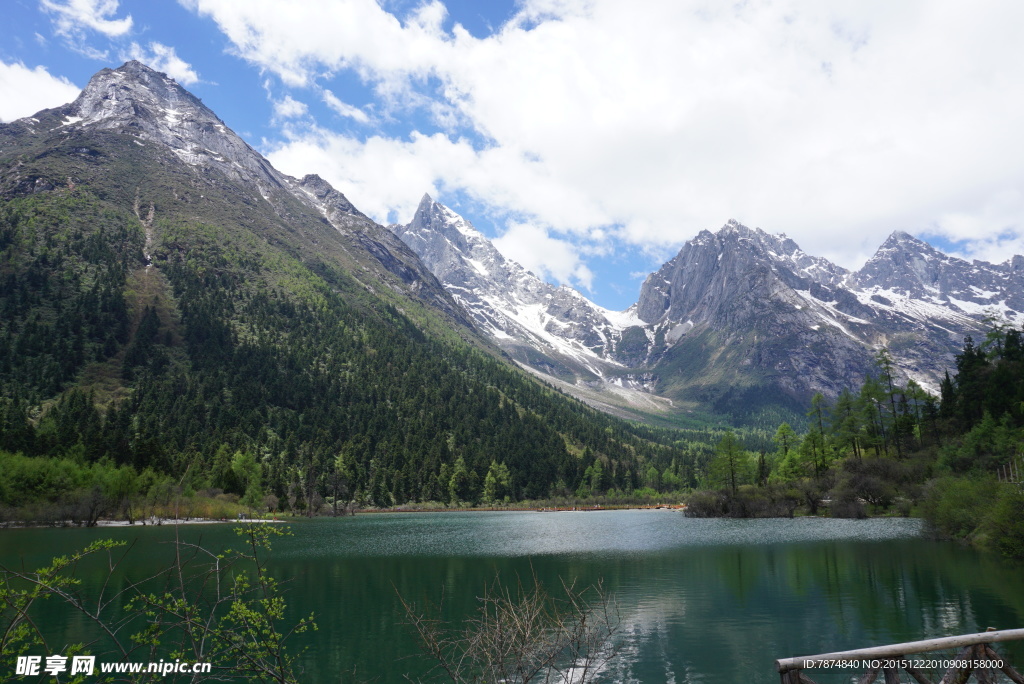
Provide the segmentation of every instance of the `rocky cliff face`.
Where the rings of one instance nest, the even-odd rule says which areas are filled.
[[[684,245],[679,254],[646,279],[636,306],[639,317],[651,325],[665,319],[685,320],[695,313],[699,318],[725,313],[721,307],[731,308],[733,304],[727,301],[735,295],[781,284],[790,287],[806,282],[832,288],[846,277],[846,271],[824,259],[807,255],[788,237],[772,235],[729,221],[716,235],[706,230]]]
[[[954,366],[953,355],[961,348],[964,335],[978,333],[984,308],[994,306],[1012,318],[1018,313],[1004,303],[1015,300],[1014,288],[1019,287],[1006,272],[1013,266],[973,265],[942,254],[905,233],[894,233],[862,270],[851,273],[824,260],[804,255],[792,241],[730,222],[716,234],[703,231],[643,285],[637,312],[650,325],[691,325],[688,335],[710,335],[738,352],[726,355],[726,365],[738,363],[762,383],[781,388],[794,397],[819,392],[832,397],[844,387],[856,387],[872,369],[874,353],[883,346],[888,347],[905,375],[934,390],[946,369]],[[680,337],[680,349],[666,348],[659,360],[660,365],[686,351],[690,345]],[[969,302],[948,293],[972,297]],[[987,283],[986,290],[973,283]],[[744,381],[733,373],[735,383]]]
[[[652,349],[653,331],[631,311],[613,312],[596,305],[571,288],[550,285],[503,255],[463,217],[424,195],[410,224],[389,226],[418,255],[471,317],[476,326],[518,363],[575,396],[613,414],[637,418],[637,411],[660,412],[671,408],[671,402],[653,393],[655,378],[642,367]]]
[[[504,258],[498,250],[465,219],[424,195],[410,224],[390,226],[392,230],[413,249],[453,296],[470,314],[477,326],[522,363],[541,368],[553,375],[585,377],[589,380],[600,379],[607,365],[621,366],[617,349],[624,325],[642,323],[630,315],[607,311],[568,287],[555,287],[541,280],[515,262]]]
[[[415,250],[480,326],[524,364],[581,388],[612,387],[670,399],[676,407],[702,406],[729,413],[731,404],[757,401],[799,404],[816,391],[833,397],[844,388],[857,387],[873,369],[876,350],[887,347],[904,375],[934,391],[967,334],[979,334],[986,314],[996,313],[1012,320],[1024,320],[1024,257],[999,265],[967,262],[945,255],[904,232],[894,233],[860,271],[853,272],[802,251],[794,241],[731,221],[716,233],[704,230],[644,282],[638,302],[626,312],[607,312],[571,290],[549,286],[500,255],[488,241],[455,213],[425,198],[412,224],[391,227]]]
[[[900,299],[917,300],[969,315],[993,313],[1013,318],[1024,312],[1024,257],[1016,256],[1002,264],[991,264],[975,260],[970,262],[946,255],[905,232],[898,231],[893,233],[865,265],[846,279],[845,285],[855,291],[869,293],[879,304],[881,299]]]
[[[211,110],[172,79],[134,60],[117,69],[104,69],[95,74],[75,102],[0,126],[0,152],[21,158],[20,162],[0,171],[0,193],[12,195],[41,191],[74,182],[74,177],[54,178],[34,174],[29,159],[33,151],[48,150],[45,154],[63,153],[82,160],[91,160],[98,173],[102,164],[130,165],[128,159],[141,156],[147,160],[130,162],[158,165],[177,175],[184,167],[192,193],[175,191],[171,203],[191,206],[192,213],[202,214],[203,188],[216,187],[252,212],[268,212],[291,226],[284,230],[301,236],[312,252],[326,245],[320,226],[328,225],[336,232],[327,238],[351,258],[346,265],[357,278],[365,277],[366,288],[385,286],[444,311],[456,324],[471,325],[465,314],[413,252],[391,232],[360,213],[345,196],[315,174],[297,180],[275,169],[267,160],[231,130]],[[158,206],[134,188],[135,202],[161,216],[170,208],[168,199]],[[137,149],[125,149],[126,140]]]

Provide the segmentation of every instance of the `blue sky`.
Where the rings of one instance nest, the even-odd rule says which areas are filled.
[[[1024,23],[1024,4],[1001,1],[906,0],[901,3],[777,0],[722,3],[705,0],[517,0],[513,1],[327,0],[4,0],[5,22],[0,32],[0,120],[8,121],[71,100],[94,72],[135,57],[174,77],[287,174],[319,173],[379,222],[407,221],[424,191],[463,214],[510,256],[551,282],[571,284],[602,306],[621,310],[635,301],[642,279],[702,229],[716,230],[730,219],[792,237],[804,250],[856,269],[893,230],[906,230],[960,256],[1000,262],[1024,250],[1024,44],[1015,33]]]

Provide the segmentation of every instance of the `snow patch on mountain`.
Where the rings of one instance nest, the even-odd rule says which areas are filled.
[[[787,390],[805,396],[817,391],[834,396],[842,387],[855,387],[871,369],[876,349],[887,345],[905,375],[934,390],[966,335],[980,332],[985,315],[1001,315],[1019,324],[1024,318],[1024,258],[996,266],[951,258],[904,232],[894,232],[862,269],[853,272],[802,251],[793,240],[729,221],[716,233],[702,231],[644,283],[639,301],[625,311],[608,311],[570,288],[550,286],[502,254],[464,218],[425,195],[410,225],[390,227],[417,253],[483,330],[522,364],[544,375],[575,379],[576,387],[596,383],[608,392],[659,392],[661,363],[687,336],[711,330],[720,338],[742,341],[752,332],[757,345],[739,364],[752,371],[775,376]],[[797,346],[783,350],[768,344],[778,339],[792,339]],[[643,404],[643,400],[623,396],[619,403]],[[636,370],[646,370],[644,382],[636,380]]]
[[[475,321],[496,343],[522,362],[546,366],[550,372],[592,379],[605,377],[610,369],[626,367],[615,354],[618,341],[626,328],[644,325],[633,309],[617,313],[598,306],[572,288],[549,285],[513,260],[507,259],[469,222],[455,212],[424,195],[410,224],[389,226],[419,256]]]

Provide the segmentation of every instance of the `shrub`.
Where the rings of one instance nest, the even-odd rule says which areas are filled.
[[[946,477],[931,481],[926,488],[925,496],[922,506],[922,516],[940,534],[954,538],[965,538],[975,533],[988,516],[997,498],[1000,485],[996,480],[989,478],[967,478]]]
[[[420,638],[423,652],[452,683],[558,681],[571,681],[579,684],[594,681],[620,648],[612,642],[619,628],[619,617],[613,599],[606,594],[600,582],[581,590],[571,583],[562,582],[562,590],[552,596],[534,575],[530,584],[503,584],[498,576],[479,599],[478,611],[461,626],[442,620],[440,608],[423,612],[400,595],[407,619]]]
[[[985,527],[994,541],[994,546],[1004,555],[1010,558],[1024,559],[1024,491],[1016,487],[1004,485],[1001,490],[986,522]]]
[[[698,491],[690,495],[687,501],[687,508],[686,515],[689,517],[699,518],[722,517],[726,515],[727,509],[727,497],[721,493],[709,491]]]

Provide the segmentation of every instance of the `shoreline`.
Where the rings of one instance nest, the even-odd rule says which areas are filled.
[[[478,507],[456,508],[409,508],[369,509],[359,509],[349,515],[415,513],[464,513],[487,512],[592,512],[622,510],[654,510],[683,511],[687,509],[686,505],[652,505],[648,504],[628,505],[612,505],[574,506],[536,506],[514,507]]]
[[[375,515],[421,513],[471,513],[494,512],[592,512],[626,510],[659,510],[685,512],[686,505],[662,505],[603,505],[570,507],[566,506],[488,507],[456,508],[420,508],[358,509],[347,514],[338,516],[324,515],[313,516],[282,514],[277,514],[273,517],[237,519],[233,518],[203,518],[199,517],[185,518],[151,517],[130,522],[126,520],[108,519],[98,520],[91,528],[109,528],[242,523],[288,523],[315,518],[350,517],[357,515]],[[9,529],[67,528],[86,529],[91,526],[81,523],[68,520],[59,522],[34,522],[14,521],[0,522],[0,530]]]
[[[145,527],[191,525],[237,523],[282,523],[288,521],[276,518],[251,518],[243,519],[221,518],[216,519],[202,518],[161,518],[155,517],[133,522],[112,519],[104,520],[99,520],[92,526],[72,521],[45,523],[14,521],[0,523],[0,529],[69,528],[79,529],[129,527]]]
[[[244,523],[291,523],[314,518],[344,518],[359,515],[375,515],[431,513],[535,512],[542,513],[619,511],[626,510],[657,510],[687,514],[687,504],[657,505],[652,504],[612,505],[570,506],[481,507],[442,508],[438,507],[424,508],[357,509],[344,515],[334,516],[329,515],[307,516],[303,515],[275,514],[271,517],[238,519],[234,518],[206,518],[198,517],[186,518],[152,517],[137,520],[133,523],[126,520],[106,519],[97,521],[92,527],[106,528]],[[44,523],[16,521],[0,522],[0,529],[67,528],[86,529],[88,525],[72,521]],[[790,518],[832,518],[824,515],[798,515],[794,516],[768,516],[781,519]],[[905,516],[881,516],[867,516],[867,519],[894,517],[921,518],[917,515]]]

